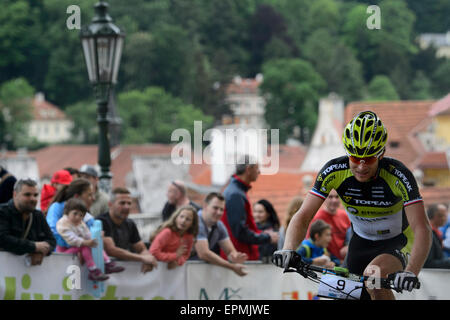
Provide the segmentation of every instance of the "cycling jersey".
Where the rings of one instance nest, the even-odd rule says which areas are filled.
[[[403,233],[408,240],[408,247],[412,244],[413,234],[406,218],[404,207],[422,201],[414,176],[400,161],[385,157],[380,160],[376,176],[366,182],[360,182],[355,178],[350,169],[348,156],[343,156],[332,160],[325,164],[318,174],[314,185],[310,193],[325,199],[331,190],[335,189],[339,195],[342,203],[352,223],[354,232],[363,238],[370,240],[384,240],[393,238]]]

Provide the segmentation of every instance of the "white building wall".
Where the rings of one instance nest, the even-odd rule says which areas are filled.
[[[36,138],[39,142],[56,143],[63,142],[69,140],[71,137],[71,130],[73,126],[73,122],[69,120],[34,120],[30,122],[29,131],[29,135]]]
[[[342,143],[342,136],[344,112],[344,104],[342,99],[335,94],[330,94],[328,97],[320,99],[319,106],[319,115],[318,120],[308,152],[302,164],[301,169],[302,172],[318,172],[326,162],[333,158],[345,155],[345,152]]]

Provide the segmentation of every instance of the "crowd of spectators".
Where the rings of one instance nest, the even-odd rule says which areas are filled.
[[[188,260],[201,260],[230,270],[240,276],[248,275],[244,262],[249,261],[258,261],[270,263],[273,252],[283,247],[285,232],[291,219],[303,203],[302,195],[294,197],[288,205],[282,223],[270,199],[261,199],[252,204],[247,194],[260,174],[259,165],[246,155],[238,164],[235,171],[223,192],[210,192],[201,205],[189,199],[185,184],[178,180],[171,182],[167,190],[167,201],[161,211],[161,223],[149,239],[142,239],[135,223],[129,216],[132,200],[130,190],[121,187],[113,189],[110,195],[98,190],[98,174],[94,166],[84,165],[79,169],[65,168],[54,173],[49,184],[43,184],[40,195],[40,211],[38,207],[39,192],[37,183],[30,179],[17,179],[5,169],[0,166],[0,248],[18,255],[25,255],[27,265],[38,265],[54,251],[71,254],[77,253],[89,270],[89,279],[100,281],[108,279],[106,274],[125,270],[110,259],[142,262],[142,273],[150,272],[158,266],[158,261],[166,262],[169,269],[181,266]],[[352,232],[350,221],[346,213],[342,208],[338,194],[333,190],[311,222],[307,237],[296,250],[305,260],[324,267],[344,266],[348,242]],[[435,268],[450,268],[450,222],[447,205],[440,204],[427,207],[428,217],[433,228],[433,244],[424,267]],[[92,259],[91,249],[98,246],[88,230],[95,218],[102,222],[104,251],[105,274],[98,269]]]

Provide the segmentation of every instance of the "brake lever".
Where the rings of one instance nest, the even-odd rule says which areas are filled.
[[[283,273],[294,272],[298,273],[304,277],[305,278],[312,277],[310,278],[317,279],[317,275],[314,271],[306,269],[303,265],[302,267],[294,269],[294,268],[284,270]]]

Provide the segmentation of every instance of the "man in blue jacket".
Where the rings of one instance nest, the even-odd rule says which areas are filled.
[[[233,175],[229,184],[224,191],[225,202],[225,208],[222,220],[226,227],[232,242],[237,251],[247,254],[249,260],[259,260],[259,255],[258,244],[273,243],[277,244],[278,238],[278,233],[272,231],[268,231],[263,233],[258,229],[254,220],[252,212],[252,206],[247,196],[247,191],[251,188],[250,183],[256,181],[260,173],[259,164],[247,155],[240,160],[236,166],[236,174]],[[221,256],[226,259],[226,255],[221,252]]]

